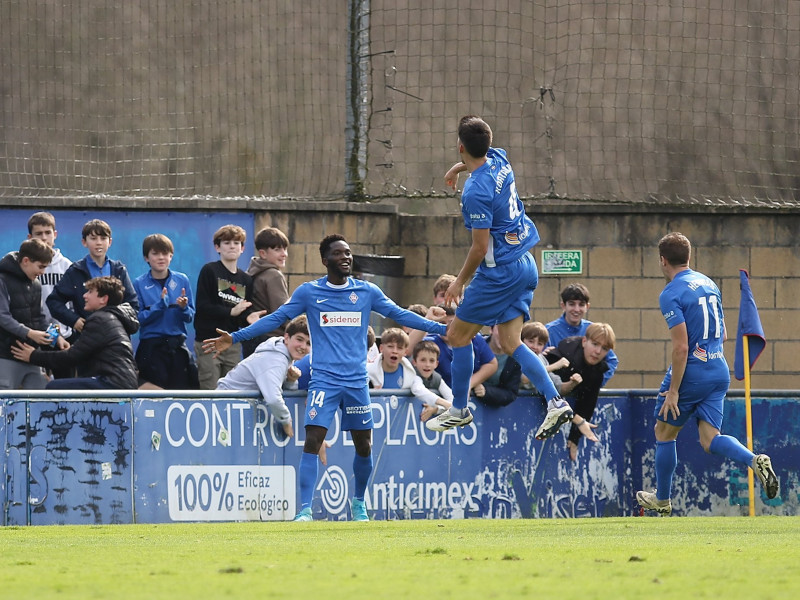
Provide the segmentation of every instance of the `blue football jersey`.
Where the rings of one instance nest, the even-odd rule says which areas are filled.
[[[523,204],[519,198],[516,188],[513,170],[503,149],[490,148],[485,163],[473,172],[464,185],[461,200],[462,215],[467,229],[490,229],[490,245],[484,261],[485,266],[492,267],[513,262],[534,246],[540,239],[537,229],[531,219],[526,215]]]
[[[689,269],[679,272],[665,287],[659,297],[660,308],[670,330],[681,323],[686,323],[689,347],[689,353],[684,377],[684,381],[709,381],[713,379],[725,380],[730,378],[728,366],[723,353],[724,327],[724,317],[720,291],[713,281],[701,273]]]
[[[311,344],[311,386],[360,388],[367,385],[368,379],[366,368],[367,346],[367,331],[370,313],[374,311],[399,323],[419,330],[444,334],[447,326],[429,320],[399,307],[372,283],[348,277],[345,284],[338,286],[329,283],[326,277],[299,285],[288,301],[274,312],[260,319],[248,327],[233,333],[233,341],[239,342],[273,330],[287,319],[291,319],[303,313],[307,315]]]

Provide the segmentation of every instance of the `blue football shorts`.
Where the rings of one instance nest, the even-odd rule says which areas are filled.
[[[659,417],[659,412],[664,403],[664,396],[658,395],[654,415],[657,419],[677,427],[682,427],[692,417],[705,421],[721,431],[723,418],[723,404],[730,382],[726,381],[693,382],[684,380],[680,385],[678,406],[680,413],[677,419]],[[669,380],[665,380],[662,384],[659,392],[664,392],[669,389]]]
[[[478,269],[470,284],[466,287],[462,301],[456,311],[456,315],[460,320],[476,324],[491,326],[495,324],[508,322],[521,315],[524,321],[529,320],[534,291],[538,284],[538,271],[534,257],[527,251],[523,256],[514,262],[490,268],[482,266]]]
[[[369,390],[366,385],[361,388],[335,387],[323,387],[312,384],[308,392],[304,425],[314,425],[329,429],[338,409],[342,409],[342,430],[368,430],[373,429],[373,420]]]

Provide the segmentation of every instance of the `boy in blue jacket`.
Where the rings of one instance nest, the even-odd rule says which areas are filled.
[[[174,253],[174,246],[167,236],[158,233],[149,235],[143,240],[142,253],[151,270],[134,280],[134,287],[140,303],[138,318],[140,323],[139,340],[136,356],[139,373],[140,388],[183,389],[199,389],[197,366],[193,355],[186,346],[187,324],[192,322],[195,314],[195,308],[189,278],[183,273],[169,269]]]

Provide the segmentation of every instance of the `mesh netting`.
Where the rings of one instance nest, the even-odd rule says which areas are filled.
[[[143,0],[136,2],[49,0],[0,0],[0,196],[109,194],[143,196],[338,196],[354,189],[370,197],[444,194],[442,174],[456,160],[455,129],[461,114],[480,114],[494,127],[496,145],[507,148],[523,195],[640,201],[652,198],[693,196],[796,199],[798,187],[800,80],[800,3],[787,1],[689,0],[657,3],[499,0],[492,2],[375,0],[360,2],[248,0]]]

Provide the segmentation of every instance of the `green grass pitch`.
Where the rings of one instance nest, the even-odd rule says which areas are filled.
[[[429,520],[377,522],[247,523],[14,527],[0,528],[0,598],[115,598],[200,598],[305,598],[317,600],[371,598],[455,599],[470,598],[533,598],[582,599],[653,598],[774,599],[800,598],[800,517],[748,517],[653,518],[647,517],[553,520]]]

